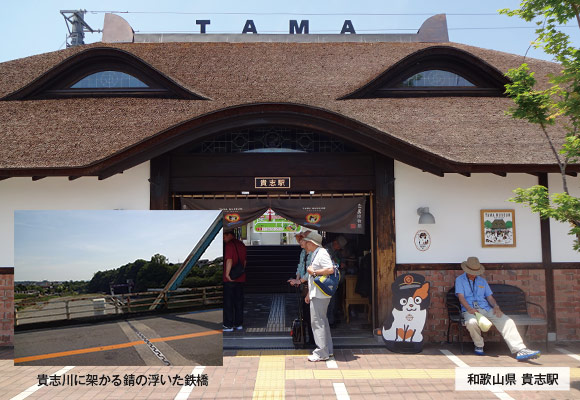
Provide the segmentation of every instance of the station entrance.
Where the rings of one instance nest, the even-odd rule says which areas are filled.
[[[384,153],[392,150],[376,143],[373,137],[362,138],[357,131],[330,120],[326,121],[304,114],[289,114],[278,110],[272,114],[262,113],[218,124],[209,131],[192,133],[184,144],[151,160],[151,209],[181,209],[191,200],[206,202],[205,209],[225,209],[240,201],[268,200],[273,206],[264,208],[238,228],[240,237],[248,247],[248,258],[246,315],[260,316],[261,323],[245,328],[243,334],[235,331],[233,335],[258,336],[285,335],[288,339],[291,322],[298,314],[297,292],[286,281],[295,276],[300,249],[291,232],[267,233],[257,231],[254,221],[270,210],[308,229],[319,231],[330,241],[343,234],[348,242],[344,264],[346,276],[337,306],[338,322],[334,326],[333,336],[361,336],[372,337],[374,329],[380,327],[389,307],[391,284],[394,278],[395,258],[394,213],[394,160]],[[362,231],[356,233],[317,225],[315,218],[304,225],[287,214],[302,208],[302,202],[317,201],[322,204],[329,203],[334,199],[354,199],[362,204],[364,216]],[[366,292],[362,289],[359,274],[365,268],[371,278],[365,280]],[[290,202],[280,209],[279,201]],[[220,129],[229,124],[236,128]],[[283,308],[285,313],[272,312]],[[358,296],[357,301],[346,301]],[[215,206],[221,200],[223,207]]]
[[[370,218],[368,209],[370,193],[335,193],[331,194],[287,195],[276,194],[250,195],[178,195],[176,199],[182,209],[221,209],[224,213],[224,228],[235,226],[236,236],[246,245],[247,253],[243,331],[225,334],[224,338],[253,339],[278,337],[288,341],[293,319],[298,317],[305,287],[297,288],[288,283],[289,279],[295,278],[301,249],[295,238],[296,234],[314,230],[322,233],[324,237],[323,245],[328,248],[341,268],[342,279],[337,292],[333,297],[328,314],[333,335],[343,338],[372,338],[373,276],[372,272]]]

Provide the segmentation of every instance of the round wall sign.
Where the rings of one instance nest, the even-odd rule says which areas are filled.
[[[425,251],[428,250],[431,244],[431,238],[428,232],[424,230],[419,230],[415,235],[414,242],[417,249],[421,251]]]

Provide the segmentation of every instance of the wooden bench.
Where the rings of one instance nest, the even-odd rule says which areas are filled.
[[[517,326],[525,326],[524,338],[527,332],[528,326],[533,325],[546,325],[546,350],[548,349],[547,326],[546,312],[541,305],[527,301],[525,297],[525,293],[519,288],[511,285],[503,284],[490,284],[491,291],[502,312],[512,318]],[[460,303],[455,293],[455,288],[453,287],[447,292],[446,299],[446,303],[448,314],[447,342],[450,343],[450,331],[452,323],[458,326],[457,330],[462,354],[463,354],[463,343],[462,339],[465,322],[462,316]],[[532,318],[528,312],[528,305],[537,306],[541,311],[544,318]]]

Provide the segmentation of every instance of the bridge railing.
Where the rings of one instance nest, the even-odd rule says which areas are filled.
[[[39,302],[24,300],[15,302],[15,322],[17,326],[29,323],[46,322],[115,314],[124,314],[148,311],[159,296],[159,292],[142,292],[129,294],[111,295],[91,295],[61,299],[57,298]],[[223,286],[209,286],[168,292],[163,296],[162,309],[193,308],[210,305],[221,305],[223,301]]]

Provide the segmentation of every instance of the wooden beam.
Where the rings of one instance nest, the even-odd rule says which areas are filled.
[[[552,265],[553,269],[580,269],[580,262],[552,262]]]
[[[185,192],[206,193],[210,192],[227,193],[238,193],[242,191],[249,191],[253,193],[276,192],[285,193],[287,190],[262,189],[262,190],[255,189],[255,184],[254,177],[260,177],[258,173],[257,175],[240,177],[175,177],[171,178],[170,185],[171,192]],[[290,175],[291,181],[291,186],[290,191],[295,192],[307,192],[311,190],[340,192],[361,191],[369,191],[373,189],[374,176],[343,177],[323,176],[296,176]]]
[[[168,210],[172,208],[170,188],[171,168],[171,162],[170,155],[166,153],[166,154],[153,158],[150,163],[150,210]],[[191,186],[191,188],[195,188],[195,186]]]
[[[375,328],[381,326],[391,309],[392,299],[391,286],[395,278],[396,247],[395,232],[395,204],[394,181],[394,160],[376,155],[375,162],[375,192],[373,208],[373,224],[374,238],[373,251],[376,269],[375,273],[376,281],[375,299],[374,304],[377,310],[374,324]]]
[[[491,172],[495,175],[497,175],[501,177],[506,177],[507,175],[507,173],[505,172]]]
[[[32,176],[32,181],[37,181],[45,178],[48,176]]]
[[[578,175],[577,172],[567,171],[566,170],[566,175],[573,176],[571,177],[576,177]]]
[[[72,181],[77,179],[82,177],[80,176],[70,176],[68,177],[69,181]]]
[[[465,172],[459,172],[457,173],[466,177],[471,177],[471,173]]]
[[[545,272],[546,305],[546,309],[553,311],[548,313],[547,317],[548,321],[548,326],[547,328],[549,333],[556,333],[555,293],[554,274],[552,263],[551,238],[550,225],[550,219],[540,219],[542,262],[544,266]],[[538,179],[538,184],[547,188],[548,188],[548,177],[547,173],[541,173]]]

